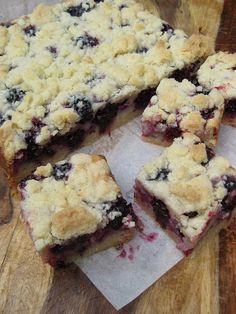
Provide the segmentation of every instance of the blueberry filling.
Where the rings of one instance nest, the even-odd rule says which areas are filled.
[[[182,82],[183,79],[187,79],[193,83],[193,84],[198,85],[199,85],[197,80],[196,77],[196,73],[200,67],[201,63],[200,61],[196,61],[196,62],[189,65],[180,70],[176,70],[172,73],[171,78],[174,78],[176,81],[181,82]]]
[[[225,180],[224,181],[224,187],[228,190],[226,191],[230,192],[236,189],[236,179],[232,177],[227,176]]]
[[[168,179],[168,175],[170,172],[170,170],[166,168],[164,168],[159,171],[158,172],[155,178],[151,178],[147,180],[149,181],[164,181]]]
[[[135,100],[135,108],[137,109],[141,108],[140,109],[146,108],[151,98],[155,95],[156,89],[157,88],[152,88],[145,90],[139,93],[139,94]]]
[[[69,163],[68,162],[61,164],[57,164],[53,166],[52,176],[58,181],[61,180],[67,180],[68,178],[68,173],[71,169],[72,165]]]
[[[89,47],[94,47],[98,45],[99,44],[99,40],[95,37],[88,35],[90,34],[85,33],[84,35],[77,38],[76,41],[77,46],[78,46],[82,49]]]
[[[5,121],[5,120],[1,114],[0,117],[0,127]]]
[[[61,142],[62,144],[66,143],[68,147],[72,148],[76,148],[77,147],[84,141],[85,135],[85,131],[81,129],[77,130],[77,131],[65,136],[66,137],[60,137],[58,141],[59,143]]]
[[[232,99],[225,102],[225,112],[230,113],[236,113],[236,99]]]
[[[147,53],[148,49],[149,48],[143,47],[141,47],[137,49],[136,52],[137,53],[141,53],[139,54],[146,53]]]
[[[15,25],[11,22],[2,22],[4,23],[0,23],[0,27],[1,26],[8,28],[12,26],[13,25]]]
[[[29,25],[23,29],[25,34],[30,37],[32,37],[36,35],[36,27],[33,25]]]
[[[76,6],[72,6],[67,9],[66,12],[70,14],[70,15],[74,17],[78,17],[82,16],[85,12],[88,12],[92,10],[92,8],[91,8],[89,3],[87,2],[83,3],[82,3]]]
[[[120,11],[123,10],[123,9],[129,7],[125,4],[123,4],[119,6],[119,9]]]
[[[85,250],[90,246],[96,242],[101,241],[107,234],[113,230],[118,230],[123,226],[122,219],[128,215],[131,215],[135,221],[136,217],[133,211],[131,205],[127,204],[123,197],[118,197],[117,200],[111,203],[111,206],[107,213],[108,214],[113,211],[119,211],[121,214],[121,216],[117,216],[112,220],[108,224],[104,229],[98,229],[95,233],[91,234],[83,235],[73,239],[68,240],[61,245],[57,244],[49,248],[49,252],[54,255],[49,258],[49,263],[54,266],[55,263],[62,262],[64,263],[64,260],[70,256],[74,255],[76,253],[82,255]]]
[[[167,125],[166,132],[165,130],[165,135],[168,141],[169,140],[173,140],[173,139],[181,136],[182,135],[182,131],[178,125],[178,124],[169,125],[171,124]]]
[[[214,111],[217,109],[214,107],[212,108],[203,110],[200,112],[204,120],[205,118],[205,120],[212,119],[214,116]]]
[[[36,138],[39,134],[41,129],[45,124],[41,123],[43,122],[36,118],[33,118],[32,121],[33,126],[30,130],[25,133],[25,140],[27,144],[27,151],[26,149],[27,156],[29,159],[33,159],[38,157],[41,151],[40,146],[35,142]]]
[[[228,193],[227,194],[222,201],[222,207],[224,212],[229,212],[233,210],[236,205],[236,178],[229,176],[227,176],[224,180],[224,186]]]
[[[96,3],[104,2],[104,0],[94,0],[95,4]]]
[[[192,212],[187,212],[183,214],[189,218],[193,218],[197,216],[198,214],[198,212],[196,211],[190,211]]]
[[[210,148],[208,147],[206,147],[207,160],[206,162],[202,162],[201,164],[202,166],[206,166],[209,162],[215,155],[214,151]]]
[[[98,125],[101,133],[106,131],[109,126],[112,122],[116,116],[118,111],[118,107],[116,104],[112,104],[110,103],[104,108],[97,111],[94,121],[94,123]]]
[[[8,94],[6,98],[9,103],[14,103],[18,101],[22,101],[22,100],[25,95],[25,91],[21,90],[17,88],[11,88],[13,89],[9,89]]]
[[[50,46],[46,48],[48,49],[48,50],[52,55],[57,56],[58,50],[57,52],[57,48],[53,46]]]
[[[126,217],[127,215],[132,213],[132,208],[130,204],[127,204],[126,200],[122,197],[118,197],[116,201],[112,203],[110,208],[107,212],[107,214],[111,212],[116,211],[120,212],[122,214],[119,216],[115,217],[115,219],[111,220],[108,225],[109,226],[113,229],[116,230],[120,229],[123,224],[122,221],[123,217]]]
[[[73,97],[71,101],[70,102],[65,104],[65,107],[68,108],[73,108],[80,117],[80,123],[84,123],[93,119],[93,114],[92,105],[90,101],[84,97],[80,96],[76,96],[78,97]]]
[[[162,227],[162,228],[166,228],[168,224],[170,217],[169,212],[165,204],[160,200],[154,199],[151,203],[153,210],[155,214],[156,218]]]
[[[161,26],[163,27],[161,29],[162,33],[168,32],[171,33],[175,32],[174,31],[174,30],[169,24],[165,23]]]

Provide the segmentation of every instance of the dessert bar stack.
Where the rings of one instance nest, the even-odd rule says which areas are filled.
[[[220,220],[229,217],[236,203],[236,172],[226,159],[215,155],[211,148],[216,145],[222,118],[224,123],[235,126],[236,98],[236,55],[220,52],[213,54],[205,36],[195,34],[188,37],[182,30],[172,28],[169,24],[146,10],[142,4],[132,0],[86,0],[74,0],[51,6],[39,5],[31,14],[0,25],[0,149],[1,165],[7,171],[10,183],[18,188],[21,199],[22,216],[37,250],[45,261],[53,266],[62,266],[70,262],[77,256],[86,256],[113,246],[120,245],[132,239],[137,219],[131,205],[126,202],[103,156],[80,154],[64,157],[82,145],[89,144],[103,134],[141,114],[142,134],[144,139],[168,147],[161,156],[145,165],[138,175],[135,185],[135,200],[165,229],[176,239],[178,247],[186,254],[191,251],[208,230]]]

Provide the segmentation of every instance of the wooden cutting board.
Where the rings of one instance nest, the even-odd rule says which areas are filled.
[[[2,173],[0,173],[0,197],[1,201],[0,218],[0,284],[0,313],[22,313],[26,314],[45,313],[77,313],[82,314],[117,313],[109,303],[78,268],[73,266],[65,270],[53,270],[48,266],[43,264],[34,250],[31,242],[19,217],[19,212],[17,208],[11,211],[11,205],[8,197],[9,193],[6,182]],[[232,314],[236,313],[236,218],[229,228],[221,232],[220,236],[208,236],[191,256],[183,260],[154,284],[139,297],[118,313],[162,314],[175,313],[192,314],[203,313],[214,313]],[[169,0],[156,1],[162,16],[171,23],[187,30],[209,34],[214,43],[219,23],[219,18],[224,2],[220,0],[186,0],[181,1]],[[226,0],[222,18],[222,22],[217,40],[217,49],[236,51],[236,4],[234,0]],[[152,1],[147,0],[146,5],[157,11],[157,6]]]

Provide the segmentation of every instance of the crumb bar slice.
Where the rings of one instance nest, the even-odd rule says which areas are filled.
[[[209,229],[224,219],[229,218],[236,205],[236,171],[225,158],[218,156],[197,137],[190,133],[186,133],[181,137],[175,139],[174,143],[163,152],[162,155],[148,163],[143,167],[136,178],[135,191],[135,201],[158,222],[177,243],[177,247],[186,254],[190,253],[199,241],[206,233]]]
[[[187,36],[183,31],[173,28],[164,21],[145,9],[144,5],[133,0],[114,0],[94,1],[73,0],[52,6],[40,5],[31,14],[0,26],[0,141],[2,165],[6,168],[10,177],[16,177],[20,172],[21,165],[26,165],[24,176],[31,170],[29,161],[45,163],[54,155],[61,153],[55,160],[63,160],[62,152],[66,154],[77,145],[91,141],[104,132],[125,122],[141,112],[140,110],[146,106],[161,79],[170,75],[177,70],[181,71],[210,53],[205,36],[197,35]]]
[[[72,261],[73,258],[77,257],[90,255],[97,252],[123,243],[128,241],[132,238],[135,227],[135,217],[131,205],[127,204],[121,194],[120,189],[111,173],[104,156],[81,154],[75,154],[69,159],[61,161],[53,166],[50,163],[45,166],[38,167],[32,175],[21,182],[18,187],[21,197],[21,208],[22,216],[25,222],[36,249],[42,257],[43,261],[48,263],[52,266],[62,266]]]
[[[160,144],[164,146],[168,146],[173,142],[174,138],[181,136],[185,132],[190,132],[198,136],[204,142],[211,147],[216,145],[218,136],[218,133],[224,109],[224,99],[220,92],[213,90],[209,92],[205,91],[203,87],[199,85],[195,85],[186,79],[181,82],[176,81],[176,80],[172,78],[170,79],[163,79],[157,88],[156,95],[152,97],[148,106],[144,111],[142,117],[142,132],[143,138],[149,141]]]
[[[236,53],[219,52],[207,58],[200,68],[197,73],[197,80],[203,87],[209,91],[213,89],[217,89],[223,96],[225,100],[225,109],[223,119],[223,123],[236,127]]]

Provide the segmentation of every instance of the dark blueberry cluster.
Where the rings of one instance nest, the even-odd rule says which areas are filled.
[[[88,2],[84,2],[76,6],[71,6],[65,11],[68,13],[72,16],[74,17],[78,17],[82,16],[85,12],[88,12],[92,10],[92,9],[89,3]]]
[[[14,24],[11,22],[2,22],[4,23],[0,23],[0,27],[1,26],[8,28]]]
[[[166,228],[168,224],[170,217],[169,212],[166,206],[161,200],[156,199],[152,201],[151,204],[153,208],[154,212],[156,216],[157,221],[159,222],[162,227],[162,228]]]
[[[231,113],[236,113],[236,99],[232,99],[227,101],[226,100],[225,107],[225,111]]]
[[[210,148],[208,147],[206,147],[207,160],[206,162],[202,162],[201,164],[202,166],[206,166],[209,162],[215,155],[214,151]]]
[[[198,212],[196,211],[190,211],[192,212],[187,212],[183,214],[189,218],[193,218],[197,216],[198,214]]]
[[[14,103],[18,101],[21,101],[25,95],[26,93],[26,92],[18,88],[11,88],[13,89],[9,89],[8,93],[6,98],[9,103]]]
[[[136,52],[137,53],[144,54],[142,53],[147,53],[148,49],[148,48],[145,47],[141,47],[137,49]]]
[[[127,204],[126,200],[122,197],[118,197],[116,201],[112,202],[110,209],[107,212],[107,214],[114,211],[117,211],[121,213],[121,215],[116,217],[112,220],[109,222],[109,226],[113,229],[117,230],[120,229],[123,224],[122,221],[122,219],[132,212],[130,204]]]
[[[46,48],[48,49],[48,50],[53,56],[57,56],[57,54],[58,52],[56,47],[54,46],[50,46]]]
[[[23,29],[25,34],[30,37],[32,37],[36,35],[36,26],[34,25],[29,25]]]
[[[94,2],[98,4],[99,3],[104,2],[104,0],[94,0]]]
[[[39,146],[40,145],[36,144],[35,140],[41,129],[45,124],[42,123],[42,121],[36,118],[33,118],[32,121],[33,126],[32,127],[30,130],[25,133],[25,140],[27,144],[27,156],[30,160],[39,156]]]
[[[173,33],[174,31],[174,29],[167,23],[163,23],[161,30],[162,33],[169,32],[169,33]]]
[[[105,108],[101,109],[97,112],[95,117],[94,122],[99,126],[100,132],[105,132],[116,116],[118,111],[118,106],[114,104],[109,104],[111,103],[107,104]]]
[[[0,127],[5,121],[5,120],[1,114],[0,117]]]
[[[233,210],[236,205],[236,178],[232,176],[227,176],[225,180],[224,178],[224,186],[227,190],[228,193],[227,194],[222,201],[222,205],[224,212],[229,212]]]
[[[214,117],[214,113],[216,109],[215,107],[207,109],[201,111],[201,114],[204,120],[205,118],[205,120],[212,119]]]
[[[90,47],[91,48],[97,46],[99,44],[99,40],[95,37],[88,35],[90,34],[85,33],[84,35],[77,38],[76,40],[76,44],[82,49]]]
[[[173,124],[171,124],[167,125],[166,132],[165,130],[165,135],[168,141],[169,140],[173,140],[173,139],[181,136],[182,135],[182,131],[179,126],[178,123],[176,124],[171,125]]]
[[[77,113],[80,117],[80,123],[84,123],[93,119],[93,114],[92,105],[90,101],[84,97],[80,96],[76,96],[78,97],[71,98],[73,99],[68,103],[65,104],[65,107],[69,108],[73,108]]]
[[[168,179],[168,175],[170,172],[170,170],[166,168],[162,168],[164,169],[159,170],[155,178],[152,178],[148,180],[150,181],[164,181]]]
[[[139,93],[139,94],[135,100],[135,105],[136,109],[141,109],[146,108],[151,98],[155,95],[156,90],[155,88],[151,88],[146,90],[145,90]]]
[[[224,181],[224,187],[228,190],[226,191],[230,192],[236,189],[236,178],[227,176],[225,180]]]
[[[125,4],[123,4],[119,6],[119,9],[120,11],[123,10],[123,9],[129,7]]]
[[[172,79],[173,77],[176,81],[181,82],[182,82],[183,79],[187,79],[197,86],[199,85],[196,75],[196,73],[200,67],[201,63],[201,61],[196,61],[196,62],[189,65],[182,69],[178,69],[173,72],[171,76]]]
[[[68,173],[71,169],[73,164],[66,162],[62,164],[57,164],[53,166],[52,176],[58,181],[59,180],[64,180],[68,179]]]

